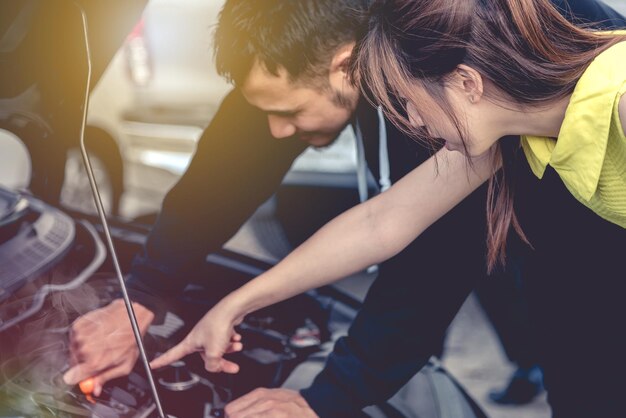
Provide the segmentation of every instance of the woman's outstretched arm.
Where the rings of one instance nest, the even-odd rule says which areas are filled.
[[[398,253],[426,229],[488,179],[493,171],[491,152],[473,159],[473,167],[469,169],[466,157],[460,153],[443,149],[411,172],[387,191],[372,199],[349,210],[331,221],[277,265],[227,296],[210,311],[204,317],[181,343],[153,362],[153,367],[161,367],[195,351],[200,351],[208,371],[237,372],[238,366],[221,358],[225,353],[242,349],[234,328],[246,314],[314,288],[322,286],[389,258]]]

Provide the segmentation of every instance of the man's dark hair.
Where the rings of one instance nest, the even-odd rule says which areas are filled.
[[[342,45],[356,40],[359,30],[365,19],[370,0],[227,0],[220,14],[217,28],[215,32],[215,56],[218,73],[237,85],[241,85],[247,77],[256,59],[273,75],[278,75],[278,67],[284,67],[288,73],[291,81],[317,77],[326,74],[327,66],[337,49]]]

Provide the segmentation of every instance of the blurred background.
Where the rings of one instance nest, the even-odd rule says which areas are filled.
[[[153,219],[165,195],[183,173],[189,163],[203,129],[210,121],[230,86],[216,74],[213,65],[211,43],[213,28],[223,0],[151,0],[141,18],[113,59],[92,94],[88,118],[89,136],[100,144],[92,150],[92,158],[108,212],[129,219]],[[347,130],[333,146],[323,150],[308,150],[298,159],[285,179],[281,197],[267,203],[228,245],[271,263],[285,255],[293,244],[321,225],[313,222],[304,229],[292,228],[289,213],[290,198],[300,190],[312,187],[327,192],[330,198],[351,199],[357,201],[354,146],[351,131]],[[544,395],[529,405],[519,407],[494,405],[488,401],[488,390],[505,385],[514,369],[506,359],[483,312],[472,296],[457,316],[448,334],[443,363],[491,416],[504,418],[549,417],[549,411]],[[30,181],[31,163],[28,151],[18,139],[6,131],[0,130],[0,184],[15,189],[26,188]],[[95,212],[88,183],[78,150],[74,149],[68,153],[61,203],[66,207],[89,213]],[[348,279],[338,286],[362,298],[374,276],[366,275]],[[604,0],[619,12],[626,15],[626,0]]]
[[[129,219],[154,214],[159,210],[163,197],[186,169],[203,129],[210,121],[230,87],[214,70],[211,43],[213,29],[223,0],[150,0],[143,15],[113,59],[91,95],[88,122],[89,136],[99,147],[93,150],[93,158],[100,186],[105,197],[105,205],[109,211]],[[287,185],[313,184],[331,187],[354,187],[355,154],[351,130],[346,130],[338,142],[327,149],[306,151],[295,163],[285,181]],[[24,187],[29,182],[30,162],[24,148],[5,131],[0,141],[0,184],[12,187]],[[68,207],[88,212],[93,211],[87,179],[83,174],[79,153],[74,149],[68,156],[61,202]],[[619,12],[626,14],[626,0],[603,0]]]

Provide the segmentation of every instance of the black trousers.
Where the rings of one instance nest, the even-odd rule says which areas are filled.
[[[534,177],[521,151],[517,158],[516,209],[522,226],[535,250],[528,250],[522,272],[531,319],[540,345],[541,363],[544,367],[549,402],[556,418],[589,417],[626,417],[626,330],[624,326],[626,316],[626,230],[601,218],[574,198],[568,191],[555,171],[548,167],[542,181]]]
[[[494,329],[504,352],[509,360],[521,368],[528,369],[541,363],[537,351],[537,338],[531,326],[529,315],[529,309],[524,290],[525,283],[522,273],[524,259],[517,247],[512,249],[510,244],[507,255],[506,270],[496,272],[480,282],[475,290],[475,294]]]

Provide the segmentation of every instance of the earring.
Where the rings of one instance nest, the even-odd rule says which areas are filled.
[[[475,96],[473,95],[472,94],[469,98],[470,103],[472,103],[472,105],[475,101]]]

